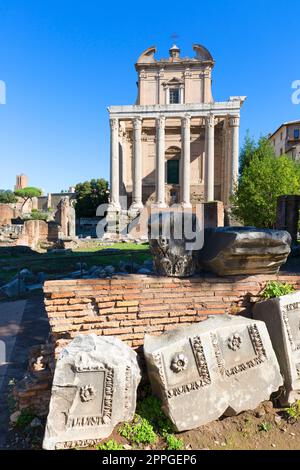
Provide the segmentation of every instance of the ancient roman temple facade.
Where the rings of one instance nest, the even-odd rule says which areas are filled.
[[[146,205],[153,204],[157,207],[166,207],[177,203],[186,208],[199,202],[223,201],[226,208],[238,174],[240,110],[246,97],[240,96],[231,96],[227,101],[215,102],[212,95],[212,70],[214,66],[214,59],[208,50],[200,45],[193,45],[194,58],[181,57],[179,48],[175,44],[169,51],[169,58],[155,59],[156,47],[151,47],[141,54],[135,65],[138,77],[137,85],[138,89],[136,104],[108,107],[109,112],[111,135],[111,189],[110,210],[114,211],[127,210],[134,215]]]

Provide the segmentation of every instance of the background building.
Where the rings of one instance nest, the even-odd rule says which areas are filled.
[[[295,160],[300,160],[300,120],[295,121],[291,121],[283,123],[274,133],[269,136],[270,141],[274,147],[276,155],[279,156],[283,154],[286,154],[290,156]]]
[[[240,108],[246,97],[231,97],[226,102],[214,102],[212,94],[212,72],[214,61],[209,51],[201,45],[194,45],[195,56],[191,58],[181,58],[179,49],[175,44],[169,51],[169,57],[165,59],[155,60],[156,47],[151,47],[141,54],[135,66],[138,76],[138,91],[136,104],[132,106],[113,106],[109,107],[111,131],[111,210],[119,210],[123,195],[127,195],[127,207],[133,212],[138,211],[146,204],[154,203],[159,207],[179,203],[187,207],[194,203],[205,201],[221,200],[227,205],[238,174],[239,132]]]
[[[28,187],[28,178],[25,174],[21,174],[16,176],[16,182],[14,190],[22,189],[26,187]]]

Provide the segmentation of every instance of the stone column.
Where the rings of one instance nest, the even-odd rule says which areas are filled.
[[[231,157],[230,192],[231,195],[234,191],[235,187],[238,180],[239,160],[239,128],[240,120],[239,116],[231,116],[229,120],[229,124],[231,128]]]
[[[206,175],[205,182],[205,196],[206,202],[210,202],[214,201],[214,133],[215,119],[212,114],[207,116],[206,121],[206,163],[205,167],[206,167],[205,171]]]
[[[184,90],[184,86],[182,85],[184,84],[180,85],[180,104],[183,104],[185,101]]]
[[[182,192],[182,203],[183,207],[191,207],[190,200],[190,155],[191,151],[190,140],[190,123],[191,121],[190,116],[186,116],[181,120],[182,126],[182,145],[183,167]]]
[[[133,196],[132,201],[131,210],[140,210],[143,208],[142,197],[142,143],[141,139],[142,127],[142,119],[139,117],[134,119],[133,124],[133,189],[132,194]]]
[[[110,119],[111,137],[111,141],[110,170],[110,210],[120,210],[119,193],[119,122],[117,118]]]
[[[165,200],[165,116],[161,116],[156,119],[156,203],[158,207],[166,207]]]

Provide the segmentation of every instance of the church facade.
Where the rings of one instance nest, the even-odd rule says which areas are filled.
[[[113,106],[108,108],[110,121],[111,137],[111,182],[110,211],[128,210],[133,214],[137,213],[146,205],[154,205],[161,208],[176,204],[186,207],[202,202],[220,200],[227,206],[238,175],[240,109],[246,97],[234,96],[223,102],[215,102],[212,95],[212,72],[214,65],[214,59],[206,48],[200,45],[193,45],[195,56],[191,58],[182,58],[178,47],[174,45],[169,51],[169,58],[156,60],[156,47],[150,47],[140,55],[135,66],[138,77],[138,93],[135,105]]]

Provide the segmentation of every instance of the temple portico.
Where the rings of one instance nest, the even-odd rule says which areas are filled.
[[[227,206],[238,177],[239,135],[240,109],[246,97],[234,96],[223,102],[214,102],[211,95],[211,72],[214,62],[208,51],[201,46],[193,46],[197,57],[193,59],[180,59],[178,47],[174,46],[170,50],[170,59],[154,60],[155,48],[150,48],[141,55],[136,66],[139,75],[137,104],[126,106],[112,106],[108,108],[109,112],[111,133],[111,191],[110,208],[117,211],[121,209],[120,196],[128,196],[128,206],[122,208],[134,213],[140,211],[145,204],[166,207],[174,203],[187,207],[198,202],[209,202],[220,199]]]

